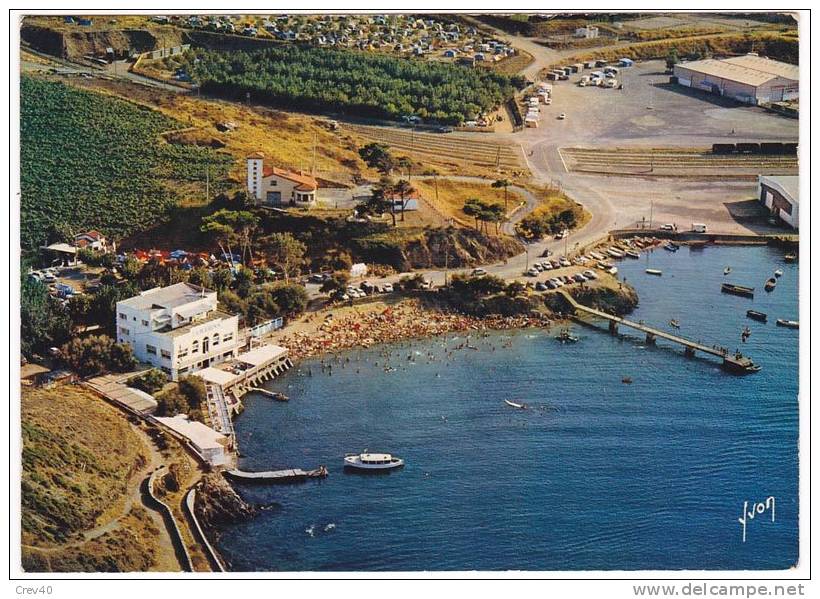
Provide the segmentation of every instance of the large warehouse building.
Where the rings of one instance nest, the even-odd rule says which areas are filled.
[[[675,64],[673,73],[680,85],[703,90],[719,95],[729,97],[747,104],[760,104],[797,99],[799,88],[799,66],[768,59],[752,53],[747,55],[724,59],[711,59]]]
[[[758,197],[760,202],[769,209],[772,215],[777,217],[785,223],[795,229],[799,228],[799,176],[758,176]]]

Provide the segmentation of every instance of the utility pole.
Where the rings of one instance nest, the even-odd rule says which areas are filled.
[[[500,172],[500,149],[501,149],[500,145],[498,146],[497,147],[496,166],[497,173],[498,172]]]
[[[649,228],[652,229],[653,217],[653,212],[654,202],[655,201],[651,200],[650,205],[650,211]]]
[[[210,165],[208,162],[206,165],[206,203],[210,202],[209,181],[209,169]]]
[[[439,198],[438,189],[437,178],[437,174],[438,173],[434,174],[434,178],[435,198],[436,206],[439,207]]]
[[[444,284],[445,288],[448,287],[448,279],[449,257],[449,249],[448,247],[445,253],[445,265],[444,280]]]
[[[314,134],[312,154],[312,160],[311,175],[315,177],[316,157],[317,134],[315,132]]]

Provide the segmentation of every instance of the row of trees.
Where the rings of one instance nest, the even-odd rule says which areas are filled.
[[[468,69],[449,64],[402,58],[363,52],[284,45],[257,51],[233,51],[229,53],[200,50],[188,54],[188,69],[205,91],[243,100],[248,92],[258,101],[264,101],[278,106],[323,112],[343,112],[370,117],[397,119],[404,115],[412,114],[427,120],[453,124],[476,118],[480,113],[490,111],[512,96],[523,80],[506,76],[488,69]]]
[[[475,219],[475,229],[487,233],[487,223],[494,223],[496,235],[499,233],[499,223],[503,222],[506,218],[506,212],[505,207],[500,204],[488,202],[477,198],[470,198],[465,203],[462,210],[465,214]],[[479,229],[479,223],[481,223],[481,229]]]

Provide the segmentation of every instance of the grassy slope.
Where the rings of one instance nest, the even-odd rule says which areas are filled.
[[[22,507],[21,518],[24,567],[30,570],[113,570],[146,569],[152,564],[152,543],[156,542],[158,532],[140,506],[135,506],[117,529],[77,548],[70,544],[83,541],[82,532],[110,521],[122,509],[127,491],[136,481],[130,479],[147,463],[146,446],[117,411],[89,392],[77,386],[63,386],[52,389],[24,389],[21,397],[22,441]],[[43,548],[42,552],[29,547]]]
[[[437,184],[439,194],[436,194],[436,181],[428,180],[414,180],[412,184],[417,188],[422,197],[444,215],[452,218],[462,225],[472,227],[474,223],[473,218],[465,215],[462,209],[467,199],[476,198],[491,203],[504,204],[504,190],[492,188],[489,181],[485,184],[474,182],[457,181],[440,179]],[[511,212],[523,199],[520,195],[508,189],[507,202]]]
[[[169,208],[189,195],[204,195],[205,166],[210,165],[213,191],[218,191],[231,158],[194,146],[168,144],[160,136],[161,132],[183,128],[183,124],[161,114],[109,96],[82,91],[59,82],[24,75],[21,80],[21,238],[24,248],[43,244],[52,226],[65,226],[77,230],[95,228],[112,237],[138,231],[163,218]]]

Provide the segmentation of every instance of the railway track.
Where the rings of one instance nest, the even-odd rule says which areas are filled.
[[[797,156],[781,155],[718,155],[703,151],[650,150],[635,150],[563,148],[560,152],[569,171],[635,174],[639,172],[651,173],[655,175],[684,176],[688,169],[705,173],[720,172],[728,176],[756,174],[787,174],[796,173],[798,169]]]

